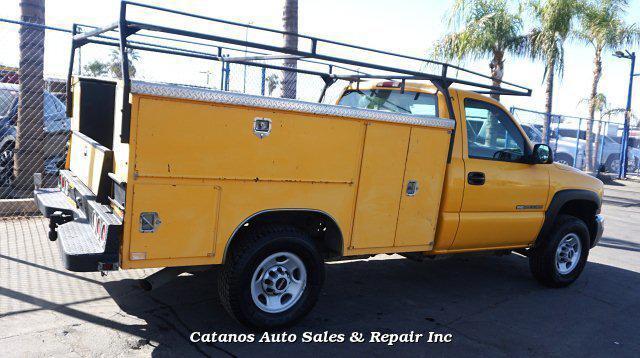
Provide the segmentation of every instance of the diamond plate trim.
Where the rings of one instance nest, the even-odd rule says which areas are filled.
[[[289,99],[274,98],[208,89],[169,84],[154,83],[139,81],[131,81],[131,93],[137,94],[211,102],[225,104],[247,106],[269,109],[292,111],[340,117],[356,118],[370,120],[440,128],[453,129],[456,123],[452,120],[433,116],[413,115],[355,108],[328,104],[307,102]]]

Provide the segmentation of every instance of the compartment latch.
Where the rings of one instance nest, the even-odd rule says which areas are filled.
[[[142,233],[154,233],[158,227],[162,223],[157,212],[142,212],[140,215],[140,224],[139,231]]]

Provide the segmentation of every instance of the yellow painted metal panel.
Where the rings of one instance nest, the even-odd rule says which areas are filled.
[[[356,249],[363,248],[392,247],[394,242],[406,157],[410,133],[410,127],[371,123],[367,129],[357,198],[352,241],[350,246]]]
[[[204,180],[192,179],[138,178],[134,180],[136,186],[191,185],[202,185],[219,187],[220,199],[214,256],[205,258],[169,259],[149,259],[142,261],[130,261],[129,251],[135,251],[128,248],[129,234],[125,234],[124,243],[125,253],[123,257],[122,268],[162,267],[186,265],[217,264],[222,262],[225,248],[228,240],[240,223],[254,214],[265,210],[286,209],[313,209],[326,213],[335,220],[344,236],[346,245],[351,235],[351,225],[353,216],[353,203],[355,199],[355,185],[341,184],[298,183],[267,181]],[[187,240],[191,233],[202,230],[200,226],[184,227],[178,237],[182,239],[168,242],[169,250],[178,250],[183,239]],[[131,235],[137,235],[138,224],[135,214],[127,216],[124,223],[131,225]],[[132,198],[134,208],[138,206],[138,189],[136,189],[130,198]],[[178,210],[188,210],[178,203]],[[165,219],[160,227],[164,225]]]
[[[461,218],[456,239],[451,249],[475,249],[499,247],[513,246],[530,244],[534,241],[541,227],[544,216],[544,212],[524,212],[520,213],[508,212],[464,212],[460,214]]]
[[[489,248],[504,246],[527,245],[535,239],[544,219],[544,211],[549,188],[549,180],[548,165],[535,165],[486,159],[470,158],[468,154],[468,144],[466,139],[463,144],[463,155],[465,166],[465,178],[471,172],[482,172],[485,176],[484,185],[472,185],[465,183],[463,199],[460,216],[460,225],[454,241],[451,246],[451,250]],[[491,103],[508,113],[499,103],[477,94],[466,92],[459,95],[461,113],[460,133],[466,133],[466,114],[464,110],[464,98],[470,98]],[[520,209],[523,205],[532,209]]]
[[[80,135],[76,132],[72,132],[72,136],[69,158],[69,169],[94,193],[98,193],[103,170],[103,166],[107,170],[111,167],[113,159],[113,152],[104,147],[98,147],[97,143],[93,143],[85,139],[86,137]]]
[[[357,160],[360,156],[361,144],[357,139],[364,130],[363,121],[323,118],[311,115],[282,111],[272,111],[243,107],[232,107],[209,103],[190,102],[185,100],[161,99],[150,97],[141,97],[139,101],[137,150],[135,168],[138,176],[200,178],[281,180],[327,182],[355,182],[357,174]],[[253,133],[254,118],[269,118],[272,122],[271,134],[261,139]]]
[[[433,245],[441,198],[448,150],[449,136],[446,131],[436,131],[417,127],[411,129],[411,133],[404,177],[404,184],[401,199],[398,222],[394,246]],[[414,196],[407,195],[406,190],[409,181],[417,181],[418,189]]]
[[[481,185],[466,185],[463,198],[462,212],[517,212],[516,207],[520,205],[535,206],[539,207],[535,211],[544,211],[549,187],[548,165],[536,165],[489,160],[475,159],[465,159],[466,172],[485,172],[485,183]]]
[[[131,217],[131,233],[129,258],[136,254],[150,260],[167,258],[206,257],[213,256],[215,241],[216,226],[218,215],[219,189],[211,185],[199,185],[177,184],[134,184],[133,211]],[[146,212],[156,212],[161,221],[155,232],[141,232],[139,220],[140,214]]]

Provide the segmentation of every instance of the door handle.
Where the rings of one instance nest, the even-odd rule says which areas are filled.
[[[485,182],[485,174],[482,172],[469,172],[467,177],[469,185],[483,185]]]

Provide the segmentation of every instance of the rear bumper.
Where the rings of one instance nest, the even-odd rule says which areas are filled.
[[[65,177],[70,185],[66,193],[57,188],[53,189],[35,189],[34,194],[35,202],[44,216],[50,219],[50,239],[57,242],[62,261],[66,269],[77,272],[83,272],[104,271],[117,269],[120,263],[119,252],[122,228],[122,221],[110,211],[110,208],[97,202],[94,195],[70,172],[61,170],[61,176]]]
[[[595,222],[596,226],[595,236],[591,246],[592,248],[596,246],[600,240],[603,234],[604,228],[604,218],[602,215],[598,214],[595,218]]]

